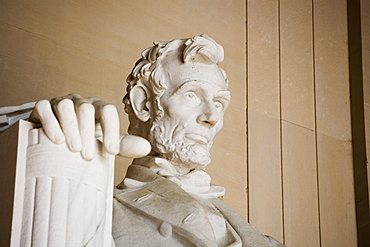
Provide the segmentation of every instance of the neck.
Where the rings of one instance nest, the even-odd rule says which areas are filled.
[[[156,157],[164,160],[168,162],[171,166],[171,167],[177,175],[184,175],[190,173],[191,171],[198,170],[205,170],[203,169],[199,169],[199,165],[195,164],[188,164],[179,160],[172,159],[168,159],[165,155],[151,153],[148,156],[134,159],[133,164],[138,164],[145,165],[148,161],[149,159],[156,158]]]
[[[225,192],[225,188],[221,186],[217,186],[211,185],[211,178],[206,172],[201,169],[190,169],[182,163],[180,168],[179,164],[162,157],[154,156],[145,156],[147,157],[135,159],[132,164],[145,167],[153,171],[156,175],[169,180],[177,185],[190,194],[199,196],[204,199],[215,198],[223,196]],[[132,175],[136,173],[130,173],[123,181],[119,187],[122,189],[139,187],[148,182],[149,182],[148,177],[146,177],[145,173],[140,172],[133,176]]]

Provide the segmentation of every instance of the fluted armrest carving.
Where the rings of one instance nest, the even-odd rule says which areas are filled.
[[[65,143],[57,145],[51,142],[45,135],[42,128],[35,128],[30,122],[20,121],[18,128],[18,155],[17,153],[15,188],[11,240],[12,246],[111,246],[111,229],[114,157],[105,152],[100,142],[96,139],[97,153],[92,161],[87,161],[82,158],[79,152],[71,152]]]

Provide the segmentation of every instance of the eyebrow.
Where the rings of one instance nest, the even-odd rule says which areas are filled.
[[[200,88],[202,91],[207,92],[208,92],[207,88],[205,87],[203,82],[202,81],[194,80],[190,80],[192,81],[187,81],[181,85],[179,87],[174,93],[175,94],[181,94],[181,93],[189,88],[194,87]],[[229,101],[230,101],[230,91],[226,90],[217,91],[215,97],[218,98],[224,98]]]
[[[223,90],[216,93],[216,98],[220,98],[218,97],[222,98],[227,99],[225,100],[230,101],[231,99],[231,95],[230,91],[226,90]]]
[[[188,87],[195,87],[200,88],[204,91],[207,91],[205,87],[201,81],[193,80],[189,81],[187,81],[180,85],[175,92],[175,94],[181,94],[183,90],[184,91],[188,89]]]

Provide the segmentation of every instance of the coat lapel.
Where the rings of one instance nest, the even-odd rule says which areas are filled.
[[[137,166],[131,166],[127,176],[135,179],[136,175],[139,174],[142,182],[147,182],[145,185],[136,189],[131,189],[123,191],[117,191],[115,197],[120,203],[127,204],[136,209],[140,212],[154,218],[172,225],[172,229],[179,234],[186,237],[198,246],[217,246],[212,228],[202,206],[192,197],[177,185],[172,182],[161,177],[145,167]]]

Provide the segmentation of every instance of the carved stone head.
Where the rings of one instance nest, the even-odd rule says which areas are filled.
[[[130,124],[128,133],[141,136],[149,140],[152,145],[153,155],[165,158],[175,164],[181,172],[185,173],[192,169],[204,169],[210,162],[210,150],[214,138],[223,126],[223,116],[230,100],[230,93],[227,89],[227,80],[225,72],[217,66],[223,59],[223,48],[207,35],[202,35],[187,39],[180,39],[167,42],[155,42],[153,46],[145,50],[142,54],[142,58],[138,60],[127,80],[128,84],[127,93],[123,100],[125,104],[125,110],[129,115]]]

